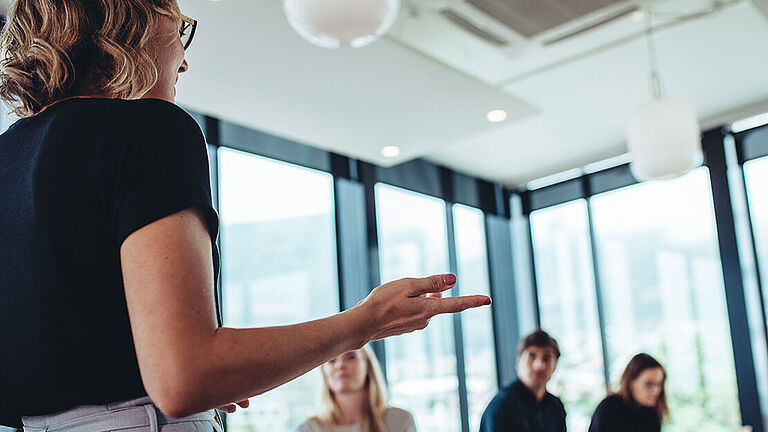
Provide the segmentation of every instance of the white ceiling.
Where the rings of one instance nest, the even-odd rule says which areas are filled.
[[[187,55],[191,70],[179,80],[177,102],[193,109],[322,148],[381,164],[394,164],[439,151],[448,143],[456,142],[493,129],[484,117],[490,107],[507,109],[512,117],[524,118],[538,113],[536,108],[512,95],[430,59],[391,40],[384,39],[362,49],[330,50],[316,47],[301,39],[287,24],[280,0],[225,0],[218,2],[203,0],[182,0],[181,5],[185,13],[200,20],[195,40]],[[389,160],[380,156],[380,148],[387,145],[399,145],[403,151],[399,157]]]
[[[424,31],[425,25],[413,25],[414,16],[404,11],[392,35],[362,49],[333,51],[315,47],[298,37],[288,25],[279,0],[181,0],[183,10],[201,21],[198,34],[188,57],[192,67],[179,83],[178,101],[186,106],[255,128],[386,166],[420,156],[469,174],[514,185],[624,153],[624,124],[631,111],[648,99],[646,45],[639,39],[588,55],[581,55],[623,35],[642,30],[642,24],[628,17],[547,50],[526,49],[517,57],[485,62],[478,44],[462,47],[466,67],[450,58],[426,54],[413,44],[402,43],[403,27]],[[694,104],[702,120],[768,100],[768,22],[749,2],[744,1],[717,14],[660,31],[657,36],[659,62],[667,94]],[[656,5],[667,14],[685,13],[702,6],[702,0],[670,0]],[[510,111],[510,119],[499,125],[485,121],[486,111],[499,107]],[[381,146],[396,144],[403,149],[401,156],[390,161],[379,154]],[[439,31],[433,31],[431,44],[440,47]],[[456,41],[446,40],[443,46],[456,47]]]
[[[627,152],[624,142],[624,126],[630,113],[649,98],[645,44],[642,39],[544,71],[504,86],[504,90],[538,107],[542,113],[448,146],[442,152],[430,154],[430,159],[469,172],[514,184],[583,165]],[[744,107],[756,106],[764,109],[768,93],[768,25],[762,15],[745,1],[714,16],[674,27],[656,34],[659,64],[667,95],[694,104],[703,124]]]
[[[613,41],[641,30],[643,24],[627,17],[548,48],[521,46],[516,56],[500,55],[473,38],[456,39],[424,20],[429,17],[404,8],[392,34],[362,49],[328,50],[311,45],[296,35],[287,23],[279,0],[180,0],[183,11],[201,22],[187,58],[192,68],[179,80],[177,101],[184,106],[240,124],[378,164],[389,165],[421,157],[472,175],[514,185],[624,153],[624,125],[631,111],[648,99],[646,47],[641,39],[610,46]],[[768,107],[768,21],[749,0],[744,0],[713,15],[669,27],[656,33],[659,63],[667,95],[693,103],[703,123],[740,111],[745,115]],[[667,17],[697,10],[711,3],[707,0],[637,0],[655,5]],[[496,107],[510,111],[509,119],[499,125],[485,121],[486,112]],[[402,147],[402,154],[393,160],[381,157],[380,147],[392,144]],[[403,0],[417,4],[454,0]],[[768,14],[768,0],[753,0],[763,5]]]

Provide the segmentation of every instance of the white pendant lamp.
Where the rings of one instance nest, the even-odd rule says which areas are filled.
[[[663,98],[661,82],[657,67],[650,12],[646,12],[646,37],[651,68],[651,87],[653,100],[637,109],[631,116],[628,123],[627,134],[628,149],[632,156],[630,170],[638,181],[667,179],[677,177],[702,164],[703,156],[701,145],[701,131],[696,113],[692,106],[684,102]]]
[[[327,48],[339,48],[348,46],[355,48],[362,47],[376,40],[390,29],[396,19],[400,6],[400,0],[284,0],[285,13],[292,28],[308,41],[316,45]]]

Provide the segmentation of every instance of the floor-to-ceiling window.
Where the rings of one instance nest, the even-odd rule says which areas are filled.
[[[753,320],[752,324],[754,360],[762,406],[764,422],[768,424],[768,358],[766,346],[768,342],[768,220],[768,201],[766,194],[768,190],[768,156],[744,162],[743,170],[747,193],[753,240],[752,246],[755,254],[757,263],[752,266],[753,271],[759,270],[760,280],[759,284],[753,282],[754,287],[748,300],[751,313]],[[762,305],[762,318],[759,313]],[[752,273],[753,280],[757,279]]]
[[[562,354],[552,380],[550,390],[561,397],[566,407],[569,430],[583,431],[587,429],[594,408],[605,395],[605,383],[592,258],[585,200],[578,200],[536,211],[531,214],[531,229],[535,260],[535,267],[541,326],[559,342]]]
[[[255,327],[296,323],[333,314],[339,310],[332,175],[224,148],[218,152],[222,233],[222,289],[224,325],[231,327]],[[291,431],[308,416],[316,413],[321,385],[319,373],[315,371],[252,400],[250,408],[227,417],[228,431]]]
[[[667,392],[672,416],[667,431],[730,431],[740,425],[740,418],[733,355],[708,170],[700,168],[678,179],[644,183],[600,194],[592,198],[593,220],[605,316],[606,347],[610,365],[609,373],[612,384],[616,384],[629,359],[638,352],[645,352],[657,358],[668,371]]]
[[[758,266],[760,270],[761,284],[763,288],[768,287],[768,157],[761,158],[749,161],[744,164],[744,175],[746,180],[746,184],[749,203],[749,208],[755,240],[754,242],[758,259]],[[765,311],[764,316],[768,317],[768,301],[764,301]]]
[[[456,358],[452,316],[444,315],[433,318],[429,326],[422,331],[386,339],[386,372],[389,386],[391,403],[409,410],[413,413],[419,430],[430,431],[460,432],[461,428]],[[380,267],[381,278],[383,282],[406,277],[421,277],[433,274],[448,273],[450,269],[446,225],[446,203],[442,200],[379,183],[375,188]]]
[[[469,424],[470,431],[478,431],[482,414],[498,388],[496,369],[496,357],[494,345],[493,320],[490,307],[462,312],[461,318],[468,404]],[[454,226],[457,260],[458,283],[457,287],[458,295],[490,294],[488,262],[484,215],[481,210],[458,204],[454,204],[452,209]]]

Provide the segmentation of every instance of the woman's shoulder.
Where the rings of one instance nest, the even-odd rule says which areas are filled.
[[[152,133],[158,131],[170,131],[176,135],[186,131],[192,133],[201,130],[193,117],[178,105],[164,100],[151,98],[131,100],[110,98],[88,97],[75,97],[62,100],[44,110],[40,114],[32,117],[43,120],[52,116],[69,124],[79,125],[85,122],[108,128],[116,128],[122,134],[130,135]]]
[[[598,406],[597,411],[607,410],[612,411],[619,409],[624,409],[627,405],[621,396],[615,394],[611,394],[602,400]]]
[[[411,413],[406,410],[400,408],[389,406],[391,407],[387,407],[383,415],[384,416],[384,420],[390,430],[391,428],[396,427],[395,431],[401,429],[400,426],[410,425],[415,423],[414,419]]]
[[[174,122],[186,125],[195,125],[197,124],[193,117],[183,109],[174,103],[159,99],[151,98],[146,99],[126,100],[119,99],[115,100],[115,104],[121,107],[122,111],[128,116],[128,121],[132,117],[136,117],[140,118],[146,122],[154,123],[159,122],[165,123]]]
[[[384,415],[386,416],[390,416],[398,418],[413,418],[412,414],[408,411],[404,409],[392,406],[388,406],[385,410]]]
[[[129,100],[125,99],[101,97],[85,97],[75,96],[60,100],[42,111],[43,112],[73,111],[84,110],[99,110],[107,114],[112,114],[113,111],[134,112],[151,112],[156,113],[161,112],[179,115],[188,114],[180,107],[174,103],[164,100],[155,98],[133,99]]]
[[[314,418],[310,418],[296,428],[295,432],[324,432],[324,429],[320,423]]]
[[[145,148],[145,147],[162,148],[173,154],[178,151],[183,151],[192,146],[201,146],[206,142],[198,122],[187,112],[176,104],[158,99],[148,99],[126,100],[116,99],[111,102],[114,115],[114,127],[122,141],[132,147]]]
[[[594,412],[589,428],[589,432],[611,432],[621,430],[626,430],[627,423],[627,417],[625,413],[625,404],[619,395],[610,395],[602,400]]]
[[[616,405],[620,404],[623,405],[625,404],[624,400],[620,395],[616,394],[611,394],[604,398],[602,402],[603,403],[611,405]]]

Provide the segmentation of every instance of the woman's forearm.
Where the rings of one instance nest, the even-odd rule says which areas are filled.
[[[247,329],[220,328],[207,340],[190,349],[189,356],[195,358],[188,362],[184,374],[193,375],[180,378],[182,382],[189,383],[189,387],[185,386],[183,394],[176,395],[178,405],[165,408],[175,416],[180,417],[236,401],[243,400],[275,388],[311,370],[329,359],[347,351],[357,349],[367,343],[370,336],[366,333],[360,311],[353,309],[329,317],[293,325]]]

